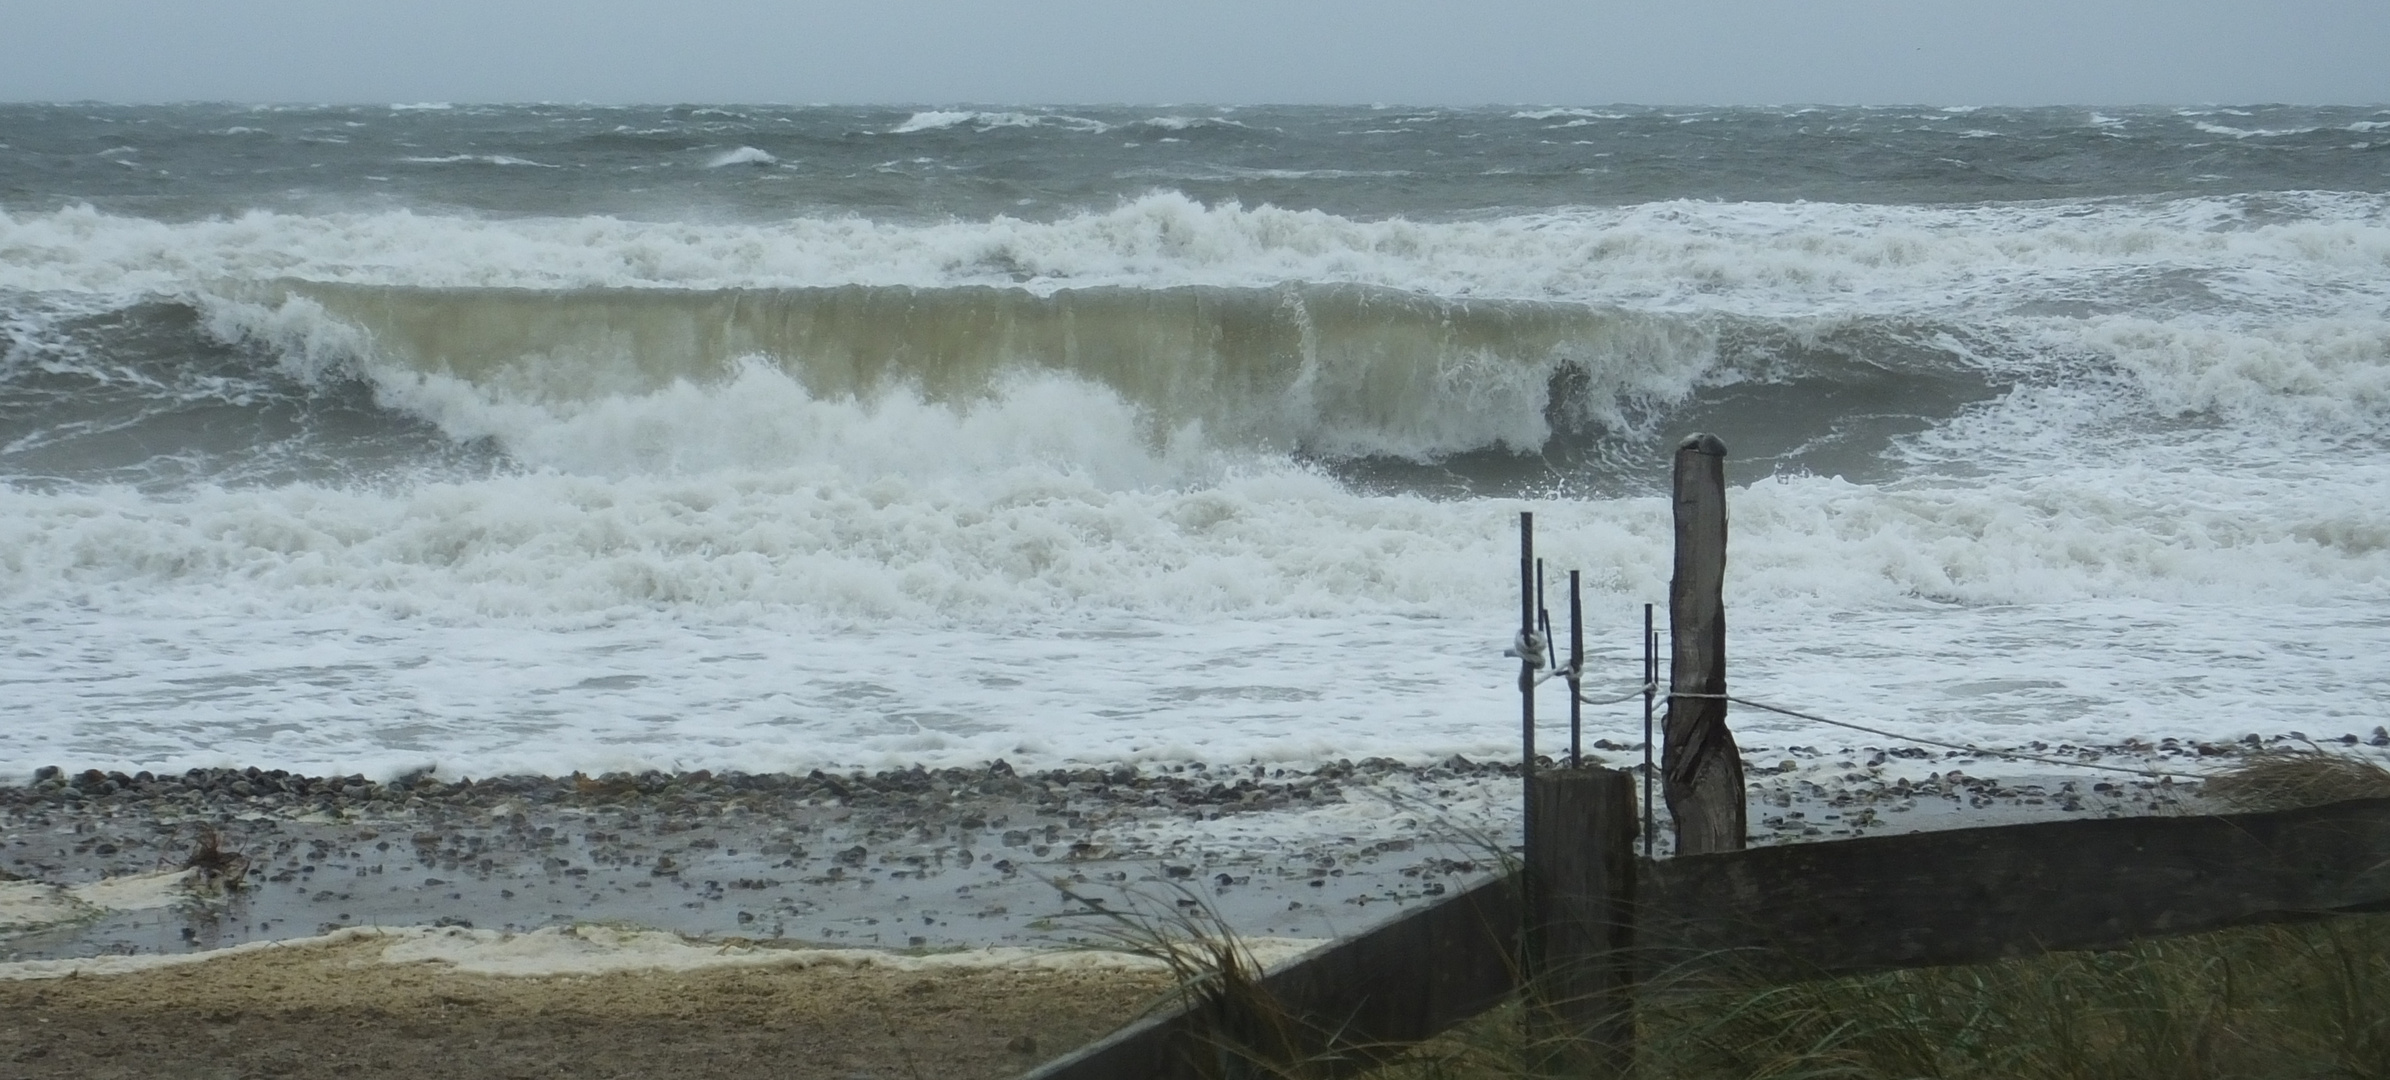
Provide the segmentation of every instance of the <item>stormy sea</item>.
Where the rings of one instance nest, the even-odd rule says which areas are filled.
[[[1552,574],[1583,573],[1591,696],[1638,683],[1642,605],[1664,601],[1670,568],[1668,454],[1685,432],[1715,432],[1730,449],[1729,652],[1735,692],[1874,727],[1998,747],[2242,738],[2369,739],[2390,709],[2390,110],[2333,108],[2053,109],[478,107],[0,106],[0,780],[21,783],[40,765],[167,772],[228,765],[367,776],[724,770],[1437,760],[1515,754],[1516,514],[1532,509]],[[1846,746],[1866,737],[1782,715],[1735,712],[1746,746]],[[1640,740],[1640,703],[1589,711],[1586,739]]]

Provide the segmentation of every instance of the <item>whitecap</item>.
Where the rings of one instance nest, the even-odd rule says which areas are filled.
[[[1628,118],[1628,114],[1615,112],[1580,108],[1547,108],[1543,109],[1518,111],[1510,114],[1512,119],[1537,120],[1563,119],[1567,118],[1590,121],[1618,120]]]
[[[508,155],[497,155],[454,154],[442,156],[410,156],[397,159],[402,162],[421,164],[457,164],[464,163],[511,167],[559,168],[562,167]]]
[[[905,134],[970,126],[982,132],[1005,128],[1056,127],[1080,132],[1099,133],[1110,130],[1110,125],[1093,119],[1056,114],[1016,112],[954,111],[918,111],[904,122],[889,130],[887,134]]]
[[[770,165],[777,164],[779,159],[767,152],[751,146],[741,146],[735,149],[720,153],[711,158],[707,163],[707,168],[719,168],[735,165]]]
[[[2259,129],[2237,128],[2205,122],[2194,122],[2192,127],[2204,133],[2238,139],[2259,138],[2276,138],[2310,134],[2322,129],[2314,127],[2279,129]]]

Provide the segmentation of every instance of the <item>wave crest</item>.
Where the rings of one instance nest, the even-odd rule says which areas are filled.
[[[1137,411],[1153,442],[1192,424],[1218,445],[1343,457],[1374,455],[1421,458],[1491,446],[1530,452],[1547,442],[1556,403],[1578,421],[1622,427],[1621,399],[1683,397],[1716,362],[1715,334],[1698,322],[1571,305],[1456,301],[1364,288],[1325,286],[1266,289],[1069,290],[1048,294],[988,287],[689,291],[424,289],[289,282],[210,303],[210,329],[221,339],[263,341],[303,374],[353,365],[373,378],[411,383],[448,378],[496,405],[579,410],[608,398],[648,396],[740,379],[756,363],[781,371],[816,399],[870,399],[896,388],[964,408],[1024,374],[1060,376],[1104,389]],[[1572,400],[1553,401],[1555,378],[1568,371]]]
[[[1540,300],[1769,317],[1817,314],[1984,315],[2030,308],[2117,305],[2134,312],[2311,313],[2321,303],[2376,316],[2390,299],[2390,197],[2324,194],[1990,207],[1665,203],[1548,212],[1474,221],[1361,220],[1320,212],[1202,202],[1160,191],[1111,209],[1038,222],[1011,218],[914,224],[814,216],[767,224],[645,222],[603,217],[492,220],[399,212],[305,216],[266,212],[174,223],[100,213],[87,207],[0,216],[0,289],[182,292],[217,281],[287,278],[379,285],[563,288],[650,287],[701,289],[898,285],[925,287],[990,284],[1044,291],[1086,287],[1269,286],[1287,282],[1350,284],[1452,297]],[[2150,295],[2150,283],[2180,283],[2178,293]]]
[[[1007,111],[972,111],[931,110],[918,112],[889,130],[888,135],[948,130],[969,126],[982,133],[1004,128],[1027,128],[1050,127],[1093,133],[1108,131],[1112,126],[1094,119],[1060,114]]]

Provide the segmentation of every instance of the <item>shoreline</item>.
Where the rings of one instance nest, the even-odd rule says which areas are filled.
[[[391,783],[223,768],[170,777],[45,770],[34,784],[0,789],[0,963],[111,955],[173,955],[371,927],[440,926],[516,932],[589,924],[650,928],[702,940],[748,940],[896,950],[1087,946],[1103,936],[1078,896],[1161,921],[1204,912],[1241,937],[1318,940],[1347,935],[1494,872],[1517,846],[1516,765],[1454,758],[1423,766],[1378,758],[1299,769],[1257,765],[1016,771],[1008,765],[829,775],[680,773],[443,781],[422,773]],[[2036,773],[1965,755],[1794,747],[1746,760],[1754,844],[2081,816],[2176,813],[2199,809],[2197,784],[2034,766]],[[140,902],[78,895],[96,883],[180,870],[208,835],[246,861],[244,887],[210,898],[149,888]],[[2176,762],[2183,756],[2154,747],[2069,751],[2097,761]],[[1623,766],[1640,748],[1603,743],[1600,754]],[[2209,761],[2240,748],[2210,747]]]
[[[918,769],[840,776],[661,774],[367,784],[232,769],[168,779],[58,773],[0,793],[0,1015],[0,1043],[23,1076],[423,1075],[470,1067],[496,1075],[851,1078],[921,1074],[921,1062],[964,1080],[1011,1076],[1174,1000],[1171,973],[1064,899],[1090,896],[1162,933],[1215,919],[1263,965],[1273,964],[1497,871],[1516,850],[1518,768],[1456,758],[1426,766],[1377,759],[1312,768]],[[2098,775],[1972,775],[1992,763],[1956,754],[1791,747],[1746,760],[1754,844],[2079,817],[2210,811],[2196,784]],[[201,889],[183,864],[213,836],[241,887]],[[2082,752],[2168,766],[2199,751]],[[30,900],[48,900],[52,923],[12,926]]]

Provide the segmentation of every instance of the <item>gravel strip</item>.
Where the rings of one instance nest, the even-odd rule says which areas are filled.
[[[1428,766],[1377,759],[1294,769],[1246,764],[1017,771],[1000,760],[982,768],[795,775],[658,773],[445,780],[426,772],[389,781],[214,768],[167,776],[44,769],[27,785],[0,788],[0,876],[66,886],[181,867],[210,841],[243,860],[241,887],[156,908],[93,911],[42,926],[0,924],[0,961],[182,952],[313,935],[348,926],[444,925],[516,930],[596,922],[648,927],[690,935],[889,948],[1102,943],[1108,924],[1065,897],[1062,889],[1159,920],[1215,917],[1244,936],[1319,940],[1349,934],[1492,873],[1517,845],[1516,766],[1455,758]],[[1910,750],[1821,751],[1800,745],[1750,756],[1752,831],[1764,843],[2072,816],[2172,813],[2197,807],[2194,785],[2111,775],[2021,776],[2001,761]],[[2177,763],[2242,747],[2048,748],[2088,760]],[[1610,764],[1629,765],[1640,748],[1598,743]]]

